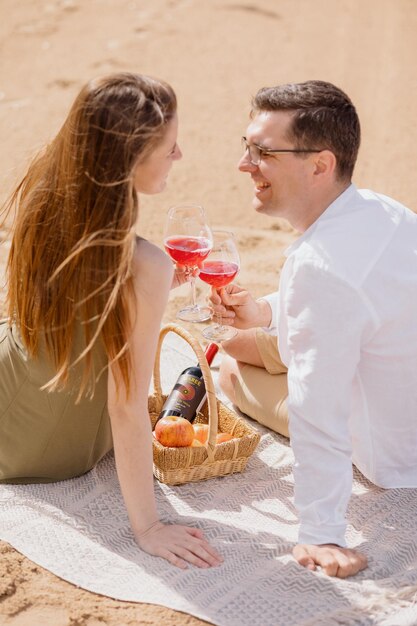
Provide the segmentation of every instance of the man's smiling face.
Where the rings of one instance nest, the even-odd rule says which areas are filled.
[[[315,169],[314,162],[315,153],[300,154],[294,153],[270,154],[264,153],[258,165],[251,163],[249,152],[247,149],[238,164],[240,171],[249,173],[254,183],[254,192],[253,205],[256,211],[277,217],[285,217],[291,224],[300,213],[308,210],[309,189],[312,182],[312,175]],[[255,115],[247,129],[246,140],[249,145],[255,144],[261,148],[277,150],[291,150],[297,148],[291,140],[289,131],[292,119],[292,113],[287,111],[261,111]]]

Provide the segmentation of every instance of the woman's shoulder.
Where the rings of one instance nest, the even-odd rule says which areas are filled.
[[[172,262],[166,253],[156,245],[143,238],[137,237],[134,256],[134,274],[141,284],[146,281],[151,277],[156,277],[159,281],[164,282],[170,285],[172,281],[174,270]]]
[[[173,270],[173,266],[172,262],[166,253],[156,245],[149,241],[140,237],[136,237],[135,256],[135,263],[141,265],[149,265],[153,266],[157,264],[166,268],[166,269]]]

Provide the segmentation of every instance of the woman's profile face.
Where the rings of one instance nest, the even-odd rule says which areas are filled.
[[[173,162],[183,157],[177,142],[178,120],[176,113],[167,125],[165,134],[161,141],[149,155],[145,160],[137,164],[134,170],[134,186],[137,192],[150,195],[158,193],[164,189],[166,185],[168,175],[172,166]]]

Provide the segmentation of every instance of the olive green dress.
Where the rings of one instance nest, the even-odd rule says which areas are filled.
[[[78,389],[76,384],[70,384],[67,390],[53,393],[39,389],[53,377],[54,371],[43,347],[37,359],[29,358],[22,344],[15,326],[9,327],[8,322],[1,319],[0,324],[0,483],[24,483],[57,481],[78,476],[90,470],[112,447],[111,429],[107,406],[107,370],[98,378],[93,399],[83,398],[76,404]],[[95,372],[100,372],[107,363],[104,348],[101,344],[93,349]],[[82,347],[81,332],[74,342],[73,356],[80,354]],[[72,383],[80,380],[80,371],[76,369],[71,379]]]

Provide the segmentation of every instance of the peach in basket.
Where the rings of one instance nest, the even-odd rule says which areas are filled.
[[[218,444],[229,441],[234,438],[233,437],[230,433],[223,432],[219,433],[218,433],[216,437],[216,444]]]
[[[185,447],[190,446],[195,438],[194,428],[190,422],[184,418],[178,416],[170,415],[162,418],[156,424],[154,432],[156,440],[164,446],[169,447]]]
[[[207,442],[209,434],[209,424],[195,423],[193,425],[195,436],[195,438],[203,444]]]

